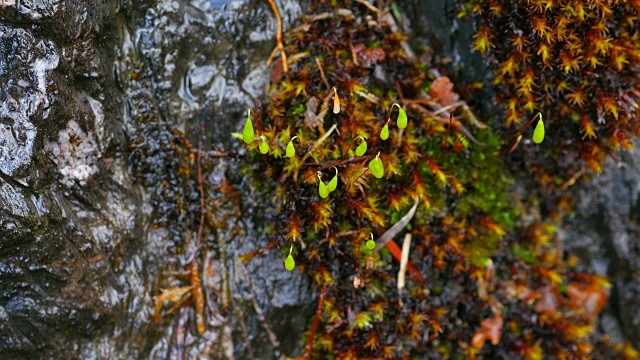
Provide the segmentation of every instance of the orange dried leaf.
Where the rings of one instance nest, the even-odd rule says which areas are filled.
[[[454,103],[459,101],[459,95],[453,91],[453,84],[449,78],[445,76],[443,76],[435,79],[431,85],[429,91],[429,95],[433,97],[439,103],[444,106],[450,105]]]
[[[154,318],[159,321],[161,317],[161,311],[165,302],[167,301],[175,303],[181,300],[183,296],[191,290],[193,286],[187,286],[183,287],[177,287],[166,289],[161,289],[161,294],[157,295],[153,297],[155,307]]]
[[[493,318],[483,320],[481,323],[481,329],[478,329],[474,334],[472,340],[472,345],[476,348],[480,349],[484,344],[486,340],[490,340],[493,345],[497,345],[501,338],[503,323],[503,317],[501,313],[497,313],[499,314],[495,314]]]
[[[608,290],[595,284],[585,285],[578,283],[570,283],[567,287],[567,295],[570,299],[572,305],[586,310],[591,316],[595,317],[601,312],[605,305],[609,294]]]

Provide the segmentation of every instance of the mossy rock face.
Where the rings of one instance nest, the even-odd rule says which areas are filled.
[[[640,121],[637,110],[640,97],[640,39],[637,34],[637,19],[640,8],[636,2],[568,1],[564,2],[462,1],[461,14],[472,14],[479,24],[473,47],[488,59],[493,67],[496,98],[506,109],[504,116],[506,125],[522,123],[540,110],[549,129],[544,148],[556,161],[551,163],[529,154],[522,156],[528,161],[541,182],[553,186],[550,177],[570,178],[583,167],[599,173],[608,153],[632,147],[631,137],[639,135]]]
[[[372,10],[357,2],[343,4],[344,10],[318,0],[303,24],[289,32],[286,53],[297,54],[288,74],[276,73],[257,131],[277,148],[270,157],[257,157],[257,146],[248,146],[247,175],[254,179],[255,188],[270,194],[263,200],[274,208],[279,226],[270,237],[285,249],[295,245],[298,268],[311,277],[318,289],[328,289],[319,306],[324,310],[313,320],[325,326],[313,327],[312,356],[397,357],[403,355],[437,357],[518,357],[524,349],[530,357],[550,356],[585,357],[594,343],[594,320],[607,298],[607,281],[597,276],[573,272],[571,263],[565,263],[551,244],[556,232],[553,224],[519,217],[532,206],[510,186],[514,182],[499,153],[509,141],[463,116],[454,121],[431,114],[444,97],[435,90],[430,102],[423,102],[436,79],[425,75],[431,64],[421,63],[408,52],[403,38],[382,18],[360,22]],[[413,277],[405,291],[396,291],[396,264],[388,252],[371,253],[365,244],[371,231],[378,238],[407,211],[416,198],[421,206],[407,229],[412,238],[409,272]],[[392,103],[399,102],[410,118],[404,131],[388,120]],[[317,183],[330,176],[337,167],[344,186],[329,194]],[[576,317],[572,309],[580,306],[579,294],[598,297],[597,305]],[[285,147],[294,134],[299,140],[296,158],[283,158]],[[329,112],[333,86],[341,97],[341,110],[337,115]],[[355,154],[359,135],[372,140],[364,154]],[[546,298],[553,303],[534,306],[526,297]],[[547,318],[552,313],[562,314],[545,324],[530,321],[541,316]],[[397,260],[400,254],[390,246],[389,251]],[[376,158],[384,165],[379,174]],[[541,140],[540,126],[534,137]],[[493,346],[482,346],[489,339]],[[531,334],[522,342],[523,333]]]
[[[593,335],[594,315],[580,310],[579,295],[603,299],[606,281],[577,271],[556,251],[553,225],[536,222],[535,206],[513,189],[514,180],[497,154],[509,141],[458,112],[450,129],[447,114],[433,115],[443,105],[428,95],[437,68],[442,74],[448,67],[419,61],[407,52],[406,39],[373,9],[355,1],[313,1],[304,22],[292,23],[302,10],[299,1],[277,1],[286,24],[285,46],[292,63],[290,74],[282,74],[276,58],[270,70],[264,64],[271,51],[273,15],[266,1],[239,7],[211,8],[210,2],[138,1],[107,3],[44,0],[37,8],[24,1],[6,6],[0,16],[4,71],[0,100],[13,112],[0,123],[0,319],[0,357],[13,359],[94,357],[137,358],[182,356],[191,358],[233,353],[238,358],[249,358],[248,338],[256,358],[301,355],[321,295],[322,301],[311,349],[313,358],[349,357],[512,358],[519,356],[578,357],[591,345],[593,357],[613,358],[616,350]],[[389,250],[374,252],[367,240],[378,239],[410,209],[416,197],[420,201],[417,213],[404,229],[413,236],[405,289],[397,290],[398,263]],[[205,334],[200,336],[195,321],[197,308],[190,298],[173,310],[174,301],[163,302],[154,318],[152,299],[165,291],[191,287],[195,282],[185,272],[195,257],[207,299]],[[255,108],[254,141],[247,145],[229,135],[243,130],[247,107]],[[368,164],[379,152],[384,168],[380,179],[369,173]],[[407,112],[407,127],[399,129],[395,102]],[[294,136],[295,156],[285,158],[286,146]],[[318,180],[327,182],[328,197],[320,198]],[[340,99],[339,113],[330,96],[335,85]],[[389,138],[383,141],[378,134],[389,119]],[[296,266],[286,271],[289,248]],[[359,148],[359,135],[367,140],[367,149]],[[23,98],[33,106],[13,107]],[[194,242],[202,225],[201,247]],[[201,223],[201,199],[207,211]],[[201,194],[197,162],[203,175]],[[335,125],[337,129],[313,147]],[[520,144],[522,154],[533,147]],[[198,161],[200,138],[204,152]],[[494,333],[503,324],[497,343]],[[212,338],[225,339],[212,347]]]

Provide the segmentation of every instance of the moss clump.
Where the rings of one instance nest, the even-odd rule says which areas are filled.
[[[557,161],[535,160],[530,162],[544,183],[553,176],[572,176],[584,166],[598,173],[607,154],[619,149],[631,149],[630,137],[640,132],[638,105],[640,98],[640,36],[638,32],[638,18],[640,14],[640,1],[557,0],[534,1],[464,0],[461,15],[472,13],[478,21],[478,29],[473,47],[486,56],[495,69],[494,83],[496,90],[496,100],[505,107],[505,122],[507,126],[521,122],[541,110],[550,129],[544,148]],[[522,157],[529,159],[542,159],[528,154]]]
[[[286,51],[293,60],[288,73],[273,80],[256,132],[267,139],[273,151],[267,157],[257,153],[257,144],[249,144],[246,171],[275,213],[275,223],[282,224],[269,235],[283,250],[297,244],[296,264],[322,291],[318,313],[308,334],[306,355],[315,358],[394,358],[423,355],[432,358],[537,358],[547,357],[584,358],[592,349],[596,316],[607,297],[606,280],[573,272],[553,246],[554,228],[550,225],[523,222],[514,204],[519,200],[510,187],[513,181],[501,162],[501,139],[488,128],[464,117],[449,118],[439,102],[426,94],[433,80],[426,71],[430,66],[407,54],[403,35],[392,30],[391,21],[359,2],[347,1],[338,5],[314,0],[311,12],[300,26],[288,34]],[[405,228],[412,238],[408,269],[412,277],[405,289],[397,290],[396,275],[400,251],[393,241],[381,252],[372,251],[371,236],[379,239],[387,229],[399,221],[416,200],[420,209]],[[294,133],[298,136],[297,157],[281,157]],[[587,311],[579,311],[585,295],[598,297],[598,304]],[[330,195],[323,182],[340,173],[340,183]],[[339,94],[340,112],[328,111]],[[573,297],[566,295],[569,288],[576,290]],[[401,110],[393,114],[396,102]]]

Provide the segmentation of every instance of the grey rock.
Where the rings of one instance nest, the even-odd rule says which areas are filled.
[[[619,154],[619,162],[610,161],[600,175],[591,176],[588,181],[579,183],[572,191],[577,201],[574,211],[575,215],[567,220],[565,226],[561,228],[559,235],[563,242],[563,247],[581,257],[581,270],[593,272],[610,279],[612,286],[609,301],[601,323],[601,330],[621,343],[627,338],[637,347],[640,343],[640,320],[637,315],[640,311],[640,305],[638,301],[640,294],[640,211],[640,158],[636,151]],[[640,145],[636,142],[636,148]]]
[[[161,323],[153,322],[153,298],[163,287],[178,286],[177,277],[165,275],[187,260],[175,250],[184,244],[183,233],[153,225],[168,219],[179,224],[176,209],[158,200],[159,175],[178,160],[162,149],[176,128],[197,140],[200,120],[206,124],[207,148],[225,149],[231,145],[230,132],[239,130],[244,112],[264,90],[270,74],[264,63],[274,45],[275,21],[267,2],[258,5],[239,0],[215,1],[128,0],[105,3],[74,0],[10,1],[0,3],[0,256],[0,359],[66,358],[115,359],[195,357],[204,358],[242,358],[246,353],[237,317],[242,313],[256,353],[290,355],[301,347],[298,340],[291,340],[291,332],[303,334],[314,302],[309,282],[299,274],[284,273],[279,253],[241,266],[236,257],[265,243],[260,234],[262,218],[252,212],[238,225],[244,232],[234,235],[227,233],[212,234],[209,240],[221,239],[217,252],[207,254],[206,263],[216,268],[218,276],[206,279],[208,286],[225,286],[231,295],[219,301],[231,307],[208,319],[208,331],[201,337],[187,335],[184,350],[176,346],[176,329],[192,315],[188,307]],[[274,350],[255,314],[251,292],[280,341],[280,348]],[[300,16],[304,3],[276,0],[287,27]],[[222,175],[241,180],[234,164],[219,163],[210,181],[220,183]],[[129,142],[141,134],[150,135],[141,146],[152,155],[142,160],[130,151]],[[140,171],[147,175],[140,187]]]

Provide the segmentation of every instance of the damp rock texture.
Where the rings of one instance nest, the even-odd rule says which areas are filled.
[[[193,145],[202,137],[205,151],[225,151],[231,149],[231,132],[240,131],[248,105],[256,108],[272,72],[265,63],[274,46],[276,23],[267,1],[233,0],[127,0],[103,2],[74,0],[0,1],[0,359],[94,359],[247,358],[250,353],[261,360],[300,354],[301,340],[318,303],[308,280],[298,273],[283,272],[281,255],[276,250],[242,265],[237,256],[268,245],[268,237],[259,232],[269,215],[251,200],[251,192],[233,160],[214,162],[205,176],[211,190],[231,185],[245,193],[241,220],[220,225],[203,239],[209,252],[201,255],[203,286],[223,290],[206,299],[217,314],[208,316],[204,335],[196,336],[192,306],[185,306],[160,319],[154,319],[154,298],[167,288],[186,285],[184,269],[194,251],[187,240],[195,230],[183,225],[199,208],[180,208],[174,199],[197,199],[197,189],[180,181],[182,162],[194,159],[175,152],[172,146],[182,132]],[[638,274],[638,159],[628,155],[625,167],[611,169],[581,191],[580,209],[569,230],[585,236],[568,236],[585,241],[566,245],[591,256],[590,266],[615,278],[610,311],[615,329],[624,335],[639,334],[636,313],[639,284],[633,274]],[[305,10],[306,2],[277,0],[286,31]],[[432,5],[427,1],[413,1],[402,6],[415,15]],[[449,7],[432,13],[432,27],[441,27],[434,18],[451,19]],[[445,44],[455,55],[462,43]],[[415,26],[425,19],[418,17],[411,21]]]
[[[15,28],[0,24],[0,41],[4,55],[0,60],[0,69],[2,69],[2,92],[3,96],[0,114],[2,121],[0,128],[0,171],[10,176],[20,168],[26,168],[31,162],[38,127],[48,119],[52,96],[46,85],[51,82],[51,72],[58,66],[59,56],[51,40],[37,38],[29,29]]]
[[[255,354],[268,354],[274,358],[292,354],[301,346],[300,338],[315,307],[312,289],[302,275],[283,274],[277,251],[245,266],[238,263],[238,254],[254,250],[255,240],[247,241],[265,219],[262,211],[249,204],[242,222],[208,235],[206,246],[218,249],[202,259],[212,276],[204,276],[205,284],[224,288],[226,294],[217,301],[219,314],[208,319],[207,330],[202,336],[182,335],[195,333],[191,306],[158,320],[153,318],[155,296],[179,279],[189,256],[178,249],[189,244],[182,223],[187,215],[170,199],[198,196],[179,187],[177,169],[181,161],[169,146],[179,131],[195,144],[202,135],[205,149],[225,150],[231,143],[230,133],[241,128],[242,114],[262,95],[271,73],[265,62],[274,47],[276,23],[267,1],[214,1],[126,0],[113,2],[8,0],[0,2],[0,245],[0,359],[37,359],[84,358],[88,359],[243,358],[247,355],[243,334],[250,337]],[[237,173],[238,164],[219,162],[206,180],[214,186],[227,179],[242,189],[242,176]],[[304,10],[305,2],[277,0],[286,30]],[[280,343],[271,341],[255,311],[259,309]]]
[[[0,355],[3,359],[40,358],[70,358],[78,355],[98,334],[108,331],[125,306],[124,298],[131,287],[120,274],[133,253],[124,251],[138,237],[133,234],[140,228],[137,205],[140,194],[128,178],[123,156],[126,146],[118,125],[120,114],[104,110],[104,104],[114,105],[113,78],[103,59],[105,49],[112,48],[112,43],[104,42],[103,25],[116,10],[106,4],[94,9],[85,1],[4,1],[0,3],[0,151]],[[107,297],[111,291],[116,293],[115,300]]]
[[[637,347],[640,343],[640,320],[637,315],[640,311],[640,305],[637,300],[640,295],[640,233],[640,159],[637,151],[620,154],[619,163],[610,162],[600,175],[591,177],[586,183],[580,183],[573,192],[576,199],[575,216],[569,219],[561,233],[564,246],[579,257],[583,268],[609,278],[612,285],[610,298],[601,322],[601,330],[618,341],[631,340]],[[635,147],[640,145],[636,140]]]

